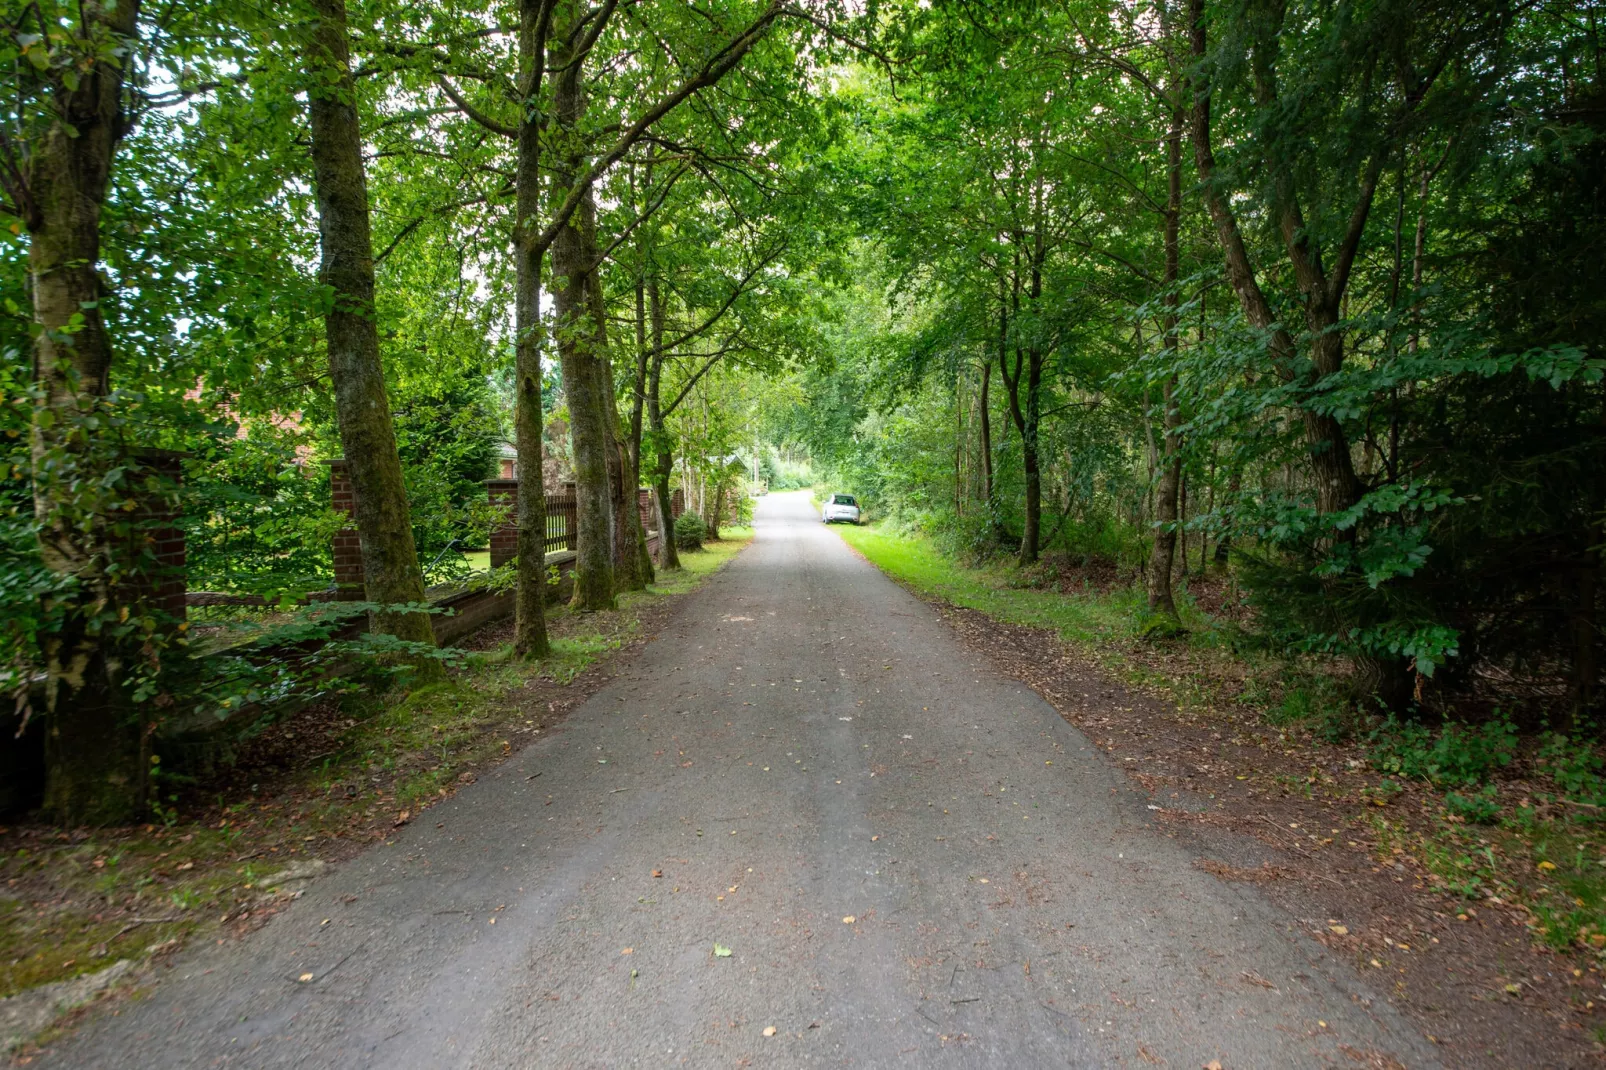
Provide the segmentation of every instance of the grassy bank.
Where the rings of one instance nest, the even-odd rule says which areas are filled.
[[[1152,643],[1139,635],[1144,600],[1132,585],[1076,586],[1062,581],[1043,587],[1041,573],[1025,572],[1011,562],[967,564],[946,554],[926,538],[870,527],[837,527],[842,538],[893,579],[925,597],[982,613],[996,622],[1050,630],[1105,674],[1176,704],[1178,720],[1204,725],[1279,753],[1308,755],[1310,777],[1264,776],[1255,769],[1234,769],[1236,781],[1262,785],[1265,791],[1325,799],[1338,821],[1362,830],[1376,867],[1413,866],[1428,893],[1445,897],[1453,914],[1484,903],[1522,913],[1536,942],[1583,957],[1593,973],[1606,950],[1606,768],[1593,745],[1553,735],[1523,735],[1499,717],[1474,724],[1403,723],[1371,712],[1351,698],[1333,667],[1243,648],[1231,623],[1183,599],[1185,638]],[[1315,775],[1317,767],[1344,769],[1344,776]]]
[[[62,829],[27,823],[0,829],[0,997],[206,937],[259,924],[282,902],[282,896],[316,860],[337,859],[386,836],[541,733],[588,694],[587,671],[622,648],[733,557],[752,537],[748,529],[726,528],[724,539],[682,556],[684,570],[664,575],[648,591],[623,594],[616,611],[581,615],[559,608],[549,618],[554,653],[537,663],[519,663],[510,652],[511,621],[493,624],[469,641],[478,648],[445,684],[404,694],[372,692],[359,685],[240,739],[233,761],[206,777],[161,779],[162,818],[132,829]]]

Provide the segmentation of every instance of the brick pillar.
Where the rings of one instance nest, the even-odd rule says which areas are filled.
[[[518,537],[517,510],[518,480],[511,478],[500,478],[486,481],[490,505],[505,511],[503,520],[490,532],[490,564],[493,569],[501,566],[516,558]]]
[[[672,509],[671,510],[672,518],[678,519],[685,511],[684,490],[677,487],[672,493],[671,500]]]
[[[336,531],[332,541],[334,579],[338,601],[360,601],[366,598],[365,580],[360,539],[356,527],[352,526]],[[342,458],[329,460],[331,500],[333,509],[355,521],[355,490],[350,481],[346,461]]]
[[[642,530],[646,532],[656,530],[656,525],[652,503],[651,491],[646,488],[638,488],[638,515]]]
[[[187,549],[185,533],[179,525],[180,514],[178,489],[182,481],[182,453],[173,450],[136,450],[136,459],[161,482],[161,486],[142,500],[135,515],[135,531],[154,560],[142,557],[140,565],[144,573],[133,583],[133,599],[182,622],[187,618]]]

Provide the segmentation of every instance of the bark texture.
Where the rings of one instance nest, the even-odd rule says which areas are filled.
[[[658,567],[665,570],[675,570],[681,568],[674,536],[674,522],[671,483],[673,460],[661,396],[662,374],[664,362],[665,310],[661,291],[656,279],[650,279],[647,286],[648,307],[650,312],[651,358],[647,369],[645,407],[655,459],[653,471],[653,495],[659,518],[660,533]]]
[[[594,199],[588,186],[552,241],[553,281],[557,341],[564,388],[570,409],[577,506],[577,544],[572,605],[583,611],[610,609],[615,605],[609,466],[615,435],[604,404],[605,342],[593,305],[592,277],[597,267]],[[565,22],[555,33],[551,68],[555,71],[554,116],[559,145],[552,173],[550,197],[554,213],[560,216],[586,166],[576,127],[586,107],[582,79],[583,58],[574,55],[571,37],[581,29],[570,21],[578,17],[572,3],[562,4]]]
[[[107,570],[114,553],[104,504],[86,494],[116,461],[97,449],[99,437],[84,431],[83,419],[108,392],[112,350],[99,302],[106,296],[98,274],[101,214],[109,188],[113,158],[129,122],[122,109],[125,69],[101,56],[88,60],[76,89],[57,84],[49,94],[56,114],[31,149],[20,208],[27,229],[34,318],[33,376],[42,393],[31,423],[31,449],[39,550],[44,564],[62,583],[46,604],[59,625],[40,640],[49,680],[49,720],[46,730],[45,810],[60,824],[117,824],[143,817],[146,802],[148,730],[123,688],[127,657],[104,636],[100,622],[117,614],[118,593]],[[74,32],[93,45],[131,44],[137,32],[138,2],[128,0],[113,4],[85,0]]]
[[[1167,375],[1163,390],[1164,450],[1155,502],[1155,524],[1148,580],[1148,605],[1150,612],[1168,618],[1172,624],[1179,623],[1172,586],[1173,563],[1177,539],[1178,502],[1181,473],[1180,409],[1176,399],[1177,378],[1174,370]],[[1180,274],[1181,144],[1183,121],[1181,107],[1173,107],[1167,137],[1168,193],[1163,219],[1164,269],[1164,347],[1167,363],[1174,369],[1178,349],[1178,316],[1179,296],[1176,291]]]
[[[542,198],[540,117],[536,107],[544,69],[549,6],[541,0],[521,0],[519,39],[521,86],[526,103],[518,134],[514,246],[516,261],[515,445],[521,467],[517,501],[516,612],[514,646],[517,657],[539,658],[551,652],[545,618],[546,582],[545,552],[546,528],[542,454],[543,415],[541,385],[542,325],[540,319],[541,272],[544,255],[536,243]]]
[[[1211,136],[1211,98],[1208,80],[1193,87],[1192,142],[1204,198],[1222,249],[1229,282],[1250,324],[1266,334],[1274,371],[1285,380],[1317,389],[1322,379],[1340,372],[1345,355],[1341,313],[1343,298],[1385,158],[1378,153],[1366,167],[1346,229],[1328,266],[1304,223],[1288,160],[1270,155],[1264,162],[1271,178],[1271,212],[1301,296],[1310,344],[1308,372],[1296,369],[1294,338],[1277,320],[1259,282],[1227,194],[1217,181]],[[1323,515],[1345,511],[1359,502],[1364,492],[1343,427],[1334,416],[1302,409],[1305,442],[1315,486],[1317,511]],[[1392,709],[1404,709],[1412,699],[1414,673],[1403,658],[1360,656],[1355,659],[1360,685]],[[1263,25],[1260,38],[1250,46],[1250,65],[1257,104],[1268,111],[1280,108],[1275,86],[1276,34]],[[1203,0],[1189,0],[1191,53],[1196,62],[1206,60],[1208,45]],[[1356,525],[1334,535],[1335,542],[1354,542],[1358,534]],[[1264,13],[1280,19],[1278,8]]]
[[[317,19],[309,44],[307,66],[314,74],[309,87],[309,112],[315,192],[318,205],[322,256],[320,278],[332,293],[325,318],[329,366],[342,445],[354,491],[356,525],[361,542],[367,598],[381,604],[423,603],[425,596],[381,363],[374,300],[374,269],[366,179],[349,52],[345,0],[312,0]],[[433,629],[427,612],[376,613],[375,629],[404,639],[434,645]],[[439,673],[436,662],[419,662],[425,672]]]
[[[1041,478],[1039,448],[1042,378],[1044,354],[1035,338],[1028,345],[1015,347],[1012,369],[1002,350],[1000,354],[1000,370],[1007,388],[1011,415],[1021,435],[1024,484],[1024,507],[1023,532],[1018,559],[1023,566],[1036,563],[1040,552],[1041,506]],[[1041,296],[1041,272],[1042,238],[1040,228],[1034,239],[1027,294],[1034,304]]]

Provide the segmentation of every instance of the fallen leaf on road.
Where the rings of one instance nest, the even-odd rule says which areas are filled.
[[[662,878],[663,874],[662,869],[653,869],[650,875],[654,878]]]
[[[1504,991],[1510,994],[1515,995],[1520,994],[1521,990],[1521,985],[1513,983],[1504,986]]]
[[[310,983],[314,978],[314,974],[309,972],[310,973],[305,973],[299,976],[298,981],[301,983]]]
[[[732,949],[722,946],[716,942],[713,948],[713,956],[723,958],[732,956]]]
[[[1349,931],[1347,927],[1343,925],[1329,925],[1330,931],[1336,935],[1342,936],[1347,935]]]
[[[400,826],[406,823],[410,818],[410,811],[406,810],[402,810],[398,815],[395,822],[395,826]]]
[[[633,947],[626,947],[621,950],[621,955],[628,955],[633,954]]]
[[[1204,1070],[1223,1070],[1223,1065],[1220,1060],[1214,1059],[1202,1065]]]
[[[842,918],[843,923],[850,925],[856,923],[856,916],[852,915],[847,915]]]
[[[777,1033],[777,1028],[773,1026],[767,1026],[762,1032],[763,1036],[768,1037],[772,1037]]]

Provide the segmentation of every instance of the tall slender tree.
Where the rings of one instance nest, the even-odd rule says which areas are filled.
[[[330,379],[333,384],[340,439],[354,491],[356,524],[360,539],[368,600],[387,606],[423,604],[425,594],[380,355],[367,184],[344,0],[312,0],[313,21],[307,39],[308,105],[314,185],[317,199],[322,260],[319,277],[326,289],[325,319]],[[387,609],[376,615],[376,628],[406,640],[434,645],[434,634],[427,612]]]

